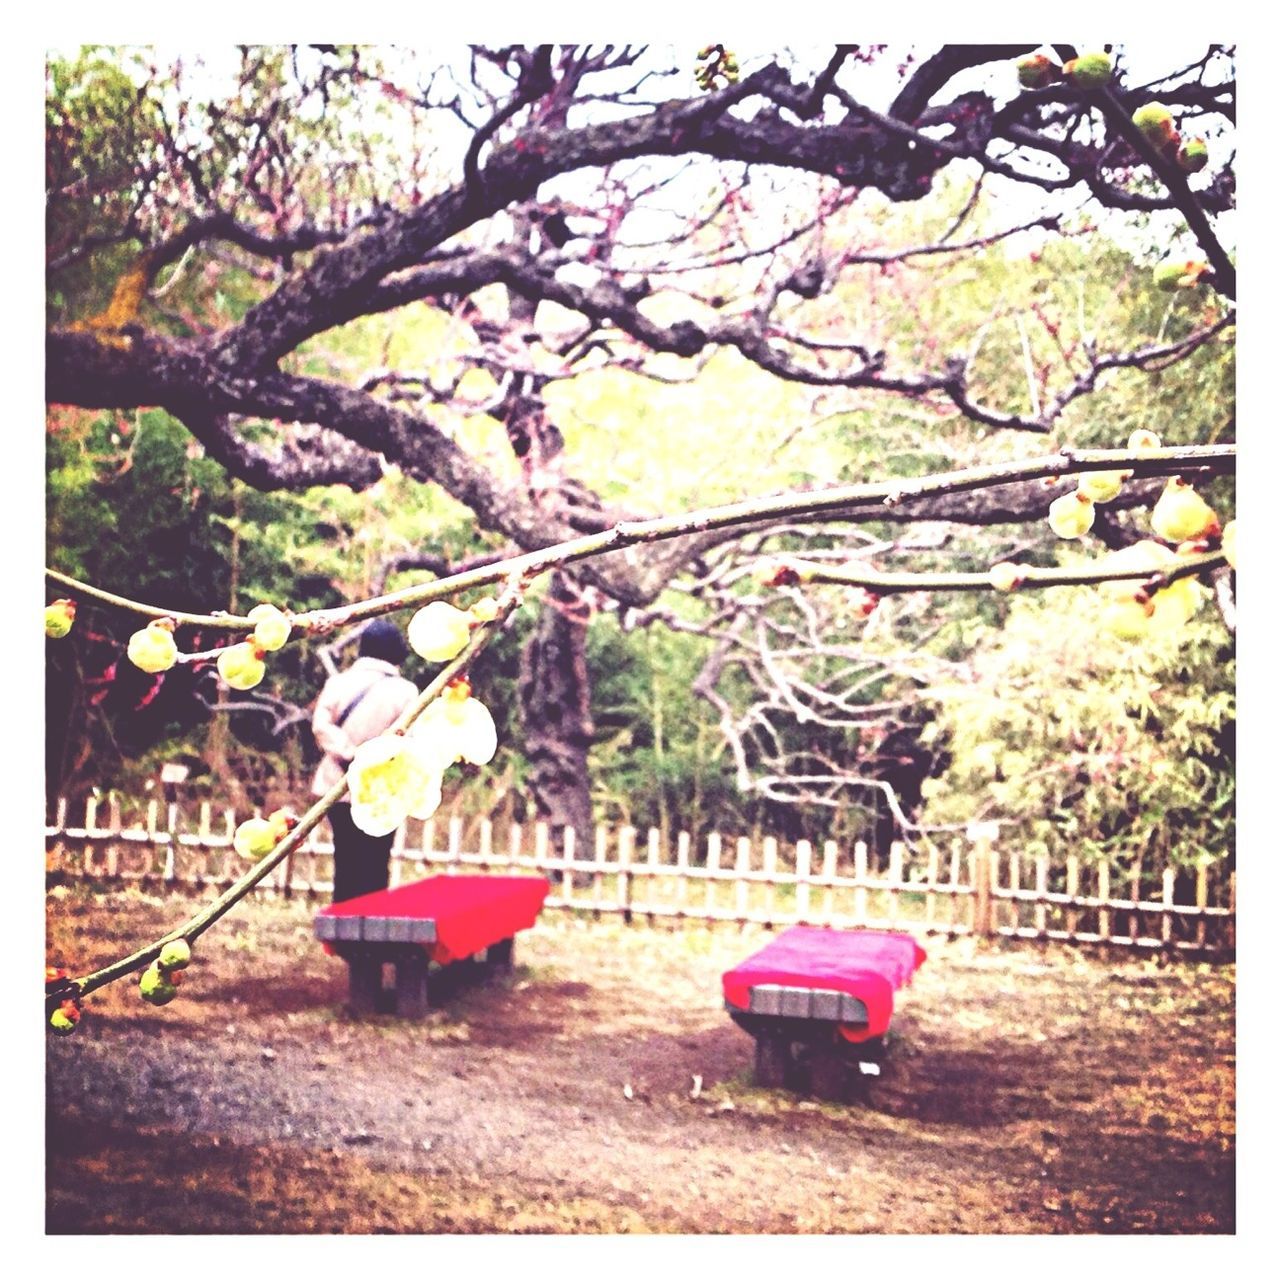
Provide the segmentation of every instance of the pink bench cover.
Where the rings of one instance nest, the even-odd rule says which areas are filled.
[[[463,959],[534,924],[551,886],[545,878],[530,876],[440,875],[390,889],[375,892],[324,907],[318,915],[432,919],[436,926],[436,942],[422,945],[432,959],[441,965]],[[335,948],[325,942],[325,949],[332,955]]]
[[[750,1006],[750,988],[759,985],[776,985],[845,992],[865,1004],[869,1021],[867,1027],[840,1027],[843,1037],[855,1043],[885,1034],[891,1020],[894,992],[907,985],[927,954],[909,934],[862,930],[846,931],[799,925],[789,928],[762,949],[723,975],[724,998],[729,1004],[746,1012]]]

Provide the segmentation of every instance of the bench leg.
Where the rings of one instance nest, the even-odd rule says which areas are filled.
[[[785,1087],[792,1062],[790,1041],[787,1037],[774,1033],[763,1032],[756,1037],[755,1070],[755,1081],[758,1086],[769,1088]]]
[[[347,959],[349,974],[349,1001],[352,1011],[360,1015],[374,1014],[382,986],[382,969],[380,960],[367,956],[355,956]]]
[[[428,973],[429,963],[426,953],[416,950],[395,959],[396,990],[396,1012],[401,1018],[422,1019],[429,1011]]]
[[[507,938],[493,944],[487,949],[487,963],[494,972],[511,972],[514,964],[514,938]]]
[[[848,1100],[848,1081],[850,1065],[846,1056],[837,1047],[825,1047],[815,1048],[811,1056],[809,1066],[809,1082],[811,1094],[822,1100],[832,1102],[844,1102]]]

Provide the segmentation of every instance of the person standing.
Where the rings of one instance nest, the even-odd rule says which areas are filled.
[[[343,777],[359,745],[388,731],[417,695],[417,687],[398,672],[409,648],[400,630],[392,621],[376,618],[367,623],[360,634],[357,661],[328,680],[319,695],[312,723],[314,737],[324,754],[313,779],[312,795],[322,796]],[[350,802],[336,803],[328,813],[334,843],[334,903],[388,888],[389,860],[394,834],[370,836],[352,822]]]

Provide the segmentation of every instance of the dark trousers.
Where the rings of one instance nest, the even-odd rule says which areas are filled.
[[[394,835],[371,836],[362,831],[352,822],[350,804],[338,803],[331,808],[328,815],[334,842],[334,881],[333,902],[340,902],[369,893],[387,889],[389,882],[389,859]]]

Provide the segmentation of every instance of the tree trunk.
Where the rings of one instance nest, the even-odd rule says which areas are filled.
[[[554,840],[560,846],[565,828],[573,828],[580,854],[589,838],[592,816],[587,756],[593,733],[590,711],[591,690],[585,652],[586,630],[590,612],[574,583],[558,571],[551,576],[547,600],[522,653],[519,692],[526,753],[530,764],[529,780],[537,818],[551,824]]]

